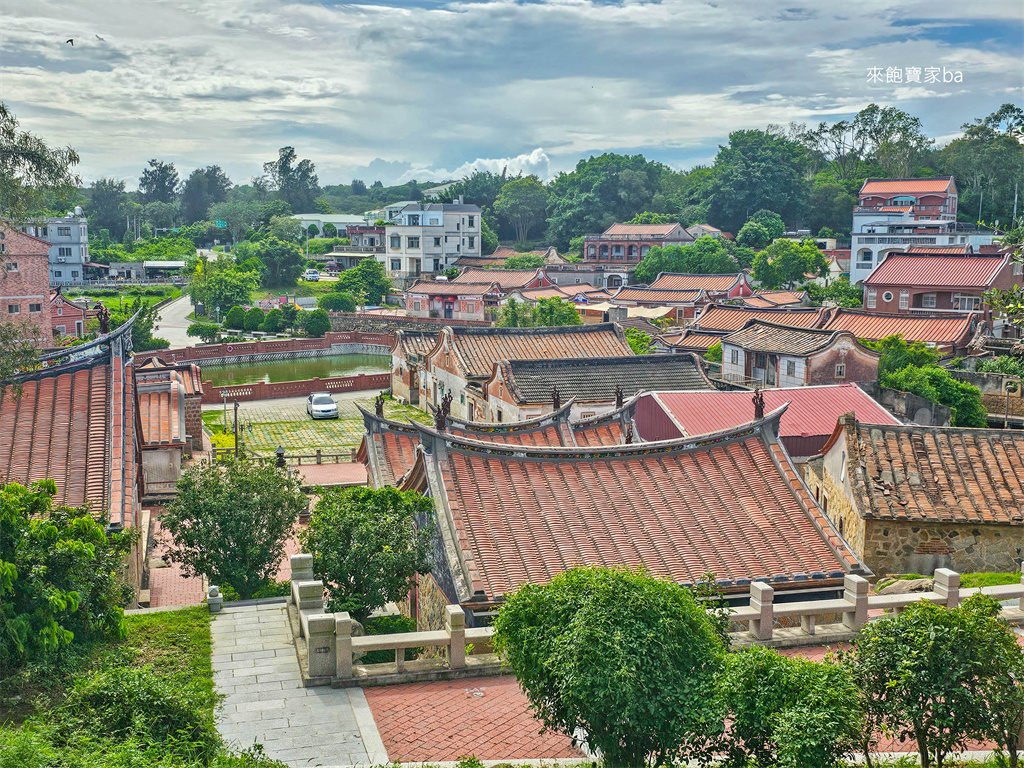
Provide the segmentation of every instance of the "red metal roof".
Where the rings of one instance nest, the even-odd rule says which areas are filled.
[[[683,290],[728,291],[744,278],[742,273],[730,274],[695,274],[673,273],[660,273],[650,287],[656,289]]]
[[[825,315],[825,311],[820,308],[783,308],[761,309],[721,305],[708,305],[693,324],[700,330],[737,330],[752,319],[756,319],[778,324],[804,328],[812,328],[817,327]]]
[[[890,254],[864,280],[864,285],[921,287],[966,288],[987,289],[1007,262],[1007,256],[946,256]]]
[[[938,345],[963,346],[973,331],[974,316],[970,314],[956,314],[952,313],[932,314],[917,313],[907,314],[883,314],[860,310],[840,308],[836,310],[824,328],[850,331],[859,339],[874,341],[899,333],[906,341],[921,341]]]
[[[495,282],[505,291],[515,288],[523,288],[539,280],[543,286],[550,282],[544,277],[543,268],[527,270],[481,269],[467,268],[451,282],[452,284],[483,283]]]
[[[956,192],[952,177],[937,177],[935,178],[886,179],[866,179],[860,191],[861,196],[874,195],[915,194]]]

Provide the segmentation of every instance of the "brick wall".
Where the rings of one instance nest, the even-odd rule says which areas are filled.
[[[806,379],[807,385],[832,384],[854,382],[872,382],[877,380],[879,357],[865,349],[848,338],[841,338],[833,347],[808,358],[808,369]],[[836,368],[837,364],[845,364],[845,377],[836,378]]]
[[[201,416],[201,410],[202,398],[199,394],[185,397],[185,413],[186,433],[191,436],[191,451],[199,451],[203,450],[203,428]]]
[[[3,228],[3,253],[0,258],[0,322],[32,323],[37,329],[35,338],[39,347],[52,347],[52,326],[49,309],[49,283],[48,244],[8,228]]]

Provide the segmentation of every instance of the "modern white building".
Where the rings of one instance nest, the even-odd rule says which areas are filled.
[[[362,215],[344,214],[333,214],[308,213],[290,216],[302,224],[303,230],[308,231],[311,225],[316,227],[318,233],[312,237],[326,237],[324,230],[327,224],[334,225],[339,237],[343,237],[348,226],[362,225],[364,221]]]
[[[20,226],[21,231],[49,242],[49,278],[51,286],[64,285],[82,285],[86,277],[85,266],[90,262],[88,246],[88,224],[81,207],[76,207],[73,212],[69,212],[63,217],[51,217]]]
[[[388,275],[395,283],[396,287],[404,288],[425,274],[437,274],[452,266],[460,256],[481,256],[481,208],[459,202],[450,204],[434,203],[408,203],[385,229],[385,253],[377,256],[383,262]]]
[[[398,218],[406,206],[418,204],[415,201],[406,200],[389,204],[381,208],[368,211],[361,216],[366,224],[373,225],[378,221],[391,222]]]

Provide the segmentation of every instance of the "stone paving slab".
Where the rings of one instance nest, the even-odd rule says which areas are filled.
[[[279,604],[254,606],[228,607],[215,616],[211,626],[213,675],[216,690],[225,696],[217,715],[218,730],[226,740],[244,748],[260,742],[266,755],[294,767],[382,765],[389,761],[362,689],[303,688],[285,605]]]

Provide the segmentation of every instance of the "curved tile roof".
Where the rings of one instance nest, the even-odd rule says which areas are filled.
[[[859,339],[874,341],[893,335],[900,334],[908,341],[920,341],[948,346],[961,346],[965,344],[973,332],[975,319],[974,315],[949,313],[933,314],[916,313],[908,314],[885,314],[854,309],[838,308],[823,327],[829,330],[846,330],[851,332]]]
[[[722,305],[708,305],[692,325],[698,329],[732,331],[737,330],[749,321],[754,319],[763,320],[781,325],[806,328],[816,328],[827,315],[826,311],[820,308],[784,308],[762,309]]]
[[[650,287],[655,289],[684,290],[728,291],[744,278],[743,273],[719,274],[667,273],[660,273]]]

